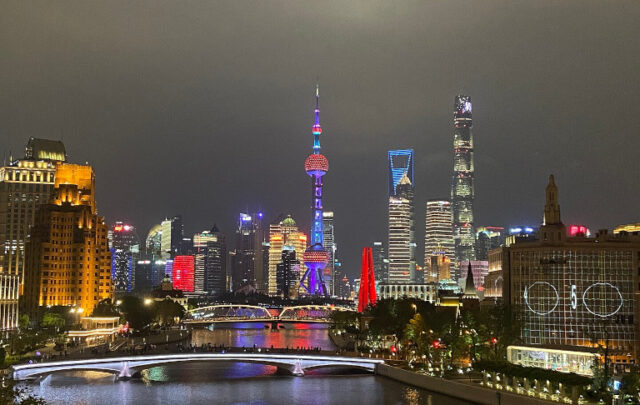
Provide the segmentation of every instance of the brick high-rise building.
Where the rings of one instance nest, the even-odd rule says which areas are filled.
[[[56,167],[54,189],[49,203],[40,206],[26,247],[24,307],[27,312],[33,314],[39,306],[58,305],[75,307],[79,312],[90,314],[98,301],[114,296],[111,275],[111,253],[108,246],[108,228],[103,218],[97,215],[95,196],[95,176],[92,168],[88,166],[62,163]]]

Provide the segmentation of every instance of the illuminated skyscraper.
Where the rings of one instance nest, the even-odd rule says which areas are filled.
[[[303,260],[307,268],[300,282],[300,286],[305,294],[314,295],[328,295],[327,289],[323,278],[324,270],[329,258],[329,254],[323,245],[324,240],[323,233],[323,216],[322,195],[323,185],[322,178],[328,171],[329,166],[327,158],[320,153],[320,137],[322,130],[319,120],[319,90],[316,86],[316,97],[315,120],[312,130],[314,138],[313,149],[313,153],[306,158],[304,165],[306,173],[311,177],[312,187],[312,216],[309,245],[303,256]]]
[[[54,186],[55,167],[58,163],[66,161],[66,152],[62,142],[42,139],[30,138],[25,149],[25,158],[21,160],[10,159],[9,166],[0,167],[0,234],[0,330],[12,329],[18,326],[18,297],[24,274],[25,259],[24,255],[25,245],[31,227],[34,223],[36,213],[39,206],[48,203]]]
[[[173,260],[173,265],[172,269],[173,275],[173,282],[174,288],[182,291],[186,293],[191,293],[195,291],[194,275],[195,261],[194,256],[188,255],[178,255]]]
[[[475,249],[476,259],[485,261],[488,260],[488,252],[506,243],[506,233],[504,227],[487,226],[477,228],[476,236]]]
[[[389,197],[389,217],[388,244],[389,250],[388,255],[389,263],[388,282],[393,283],[407,283],[415,280],[416,261],[415,260],[415,250],[416,246],[414,236],[414,195],[412,183],[406,173],[405,173],[396,186],[396,194]]]
[[[473,208],[474,196],[474,171],[472,123],[472,105],[470,96],[460,95],[455,97],[454,112],[454,170],[451,196],[453,216],[453,225],[455,248],[456,280],[461,278],[459,263],[475,260],[475,253],[474,248],[475,240]]]
[[[392,150],[388,151],[389,175],[389,196],[396,195],[396,188],[401,179],[404,175],[406,173],[411,183],[414,184],[414,149],[408,149],[406,150]]]
[[[215,237],[207,242],[207,253],[205,269],[205,290],[210,294],[215,295],[219,295],[226,292],[227,258],[227,252],[226,237],[218,228],[215,224],[210,233]]]
[[[206,293],[205,285],[205,281],[207,250],[207,246],[208,242],[217,239],[210,231],[206,230],[193,236],[193,240],[194,256],[195,260],[194,265],[194,292],[199,293]]]
[[[206,293],[214,295],[218,295],[226,292],[226,259],[227,253],[225,236],[221,233],[215,224],[211,231],[204,231],[193,236],[194,245],[195,268],[194,279],[194,289],[196,293]]]
[[[162,224],[157,224],[151,228],[147,236],[145,244],[147,259],[151,261],[151,270],[150,281],[153,288],[158,287],[165,276],[165,269],[166,263],[163,258],[161,245],[162,239]]]
[[[183,227],[182,218],[179,214],[170,219],[165,219],[161,224],[162,229],[161,238],[161,248],[164,260],[165,259],[173,258],[181,252],[181,246],[183,239]]]
[[[112,272],[112,279],[115,293],[127,293],[132,291],[134,287],[133,271],[135,262],[133,248],[140,244],[134,226],[118,221],[113,226],[111,232]]]
[[[231,267],[232,285],[233,290],[236,290],[247,284],[255,286],[259,284],[263,284],[264,277],[262,271],[262,244],[264,237],[262,223],[263,214],[259,212],[252,215],[241,213],[240,214],[236,231],[236,240],[235,253],[232,257]]]
[[[324,280],[329,295],[335,295],[335,278],[334,280],[335,272],[335,256],[337,248],[337,244],[335,243],[334,226],[334,213],[330,211],[325,211],[323,214],[323,239],[324,237],[323,245],[329,256],[328,261],[323,273]]]
[[[384,283],[388,282],[388,260],[385,254],[384,248],[382,242],[374,242],[372,250],[373,262],[375,281]]]
[[[293,247],[296,253],[296,258],[301,257],[307,248],[307,236],[298,230],[296,223],[291,216],[288,216],[279,223],[270,225],[269,245],[268,264],[269,262],[268,273],[268,294],[274,296],[278,294],[277,271],[277,267],[282,261],[282,253],[285,249],[285,246]],[[302,262],[300,265],[300,274],[305,274],[306,268]]]
[[[425,268],[431,263],[431,257],[444,255],[448,258],[451,265],[455,260],[452,216],[451,205],[449,201],[444,199],[433,199],[427,201],[426,205],[425,238]]]
[[[59,164],[56,169],[54,191],[49,204],[42,205],[38,211],[26,250],[25,284],[24,305],[28,313],[34,314],[38,306],[59,305],[76,307],[84,313],[88,314],[100,300],[113,297],[111,273],[111,253],[108,246],[107,238],[108,230],[103,217],[98,216],[95,201],[95,177],[91,166],[67,164]]]
[[[295,247],[284,245],[282,253],[281,261],[277,266],[276,274],[277,282],[277,294],[286,298],[296,299],[298,295],[298,286],[300,279],[300,262],[296,257]]]

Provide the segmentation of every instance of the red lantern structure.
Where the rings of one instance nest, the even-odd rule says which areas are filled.
[[[377,298],[375,286],[375,278],[373,268],[372,248],[368,247],[363,248],[361,269],[360,286],[358,300],[358,311],[362,312],[370,305],[375,305],[377,301]]]

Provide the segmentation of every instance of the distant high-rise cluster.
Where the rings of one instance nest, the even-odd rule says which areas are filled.
[[[472,105],[470,96],[460,95],[455,97],[454,110],[454,170],[451,197],[453,216],[454,239],[455,243],[456,280],[461,278],[459,263],[475,260],[475,254],[474,247],[475,243],[473,205],[474,199],[474,161],[473,156],[474,150],[472,130]]]

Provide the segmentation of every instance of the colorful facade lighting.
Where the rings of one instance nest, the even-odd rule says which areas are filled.
[[[174,258],[172,270],[173,277],[172,279],[174,288],[186,292],[194,292],[194,256],[186,255],[179,255]]]
[[[375,277],[373,269],[373,263],[372,248],[368,247],[363,248],[362,257],[360,282],[360,286],[358,298],[358,311],[362,312],[370,305],[376,305],[377,299],[375,284]]]
[[[323,271],[326,266],[329,256],[323,245],[324,240],[323,233],[323,217],[322,194],[323,187],[322,176],[328,172],[328,161],[326,157],[320,153],[320,136],[322,132],[319,119],[319,88],[316,86],[316,107],[314,111],[315,117],[315,121],[312,130],[314,139],[313,146],[313,153],[306,158],[305,163],[305,170],[311,178],[312,188],[312,223],[310,233],[310,243],[303,256],[305,265],[307,269],[300,281],[300,286],[306,294],[313,295],[328,295],[326,286],[324,282]]]
[[[567,229],[568,229],[568,232],[569,236],[573,237],[578,236],[583,236],[587,237],[591,235],[591,233],[589,229],[585,226],[581,225],[569,225]]]

